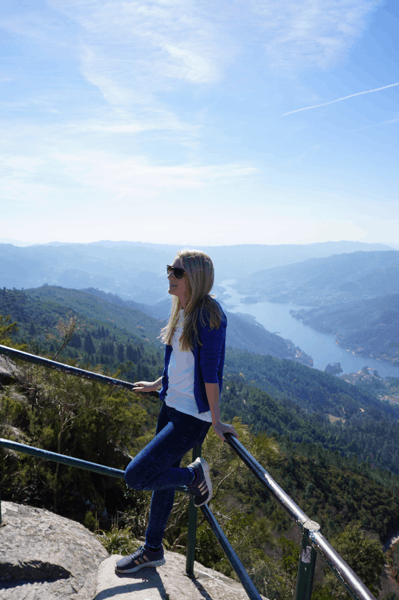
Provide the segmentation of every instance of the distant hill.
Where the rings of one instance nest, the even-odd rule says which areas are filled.
[[[0,290],[0,314],[9,315],[20,324],[26,338],[30,330],[35,331],[43,343],[47,335],[51,335],[59,320],[64,320],[76,315],[85,322],[85,327],[90,329],[105,327],[113,334],[116,330],[124,334],[118,341],[125,344],[128,338],[135,338],[150,342],[157,348],[163,348],[158,336],[166,321],[151,315],[167,315],[170,311],[170,299],[159,308],[122,300],[118,296],[93,290],[89,292],[67,289],[57,286],[44,286],[24,291]],[[227,332],[227,345],[255,353],[293,360],[311,366],[313,360],[290,341],[268,331],[254,319],[248,316],[241,316],[231,313],[227,313],[229,325]],[[140,310],[134,306],[140,306]]]
[[[295,318],[323,333],[334,334],[337,344],[351,350],[357,354],[386,360],[399,365],[399,294],[391,294],[338,307],[321,307],[291,312]]]
[[[398,409],[377,399],[375,395],[323,372],[304,366],[293,360],[286,360],[229,347],[226,352],[225,383],[222,400],[222,414],[229,419],[232,411],[259,431],[263,430],[273,434],[285,436],[295,444],[308,443],[321,444],[325,447],[352,457],[355,453],[383,468],[397,472]],[[119,306],[87,293],[46,286],[38,290],[24,292],[16,290],[0,290],[0,314],[8,314],[21,325],[15,341],[28,341],[29,351],[52,357],[59,344],[57,325],[60,319],[66,320],[74,315],[78,318],[79,330],[58,360],[74,360],[86,368],[97,368],[113,373],[119,370],[119,378],[131,381],[152,380],[160,376],[163,366],[163,349],[156,336],[162,323],[135,309]],[[241,317],[244,328],[258,327],[245,317]],[[337,422],[332,425],[329,420],[332,415]]]
[[[399,251],[375,252],[361,252],[336,255],[325,258],[317,258],[284,267],[263,270],[249,275],[245,278],[241,279],[235,287],[242,293],[254,296],[254,300],[267,300],[273,302],[316,305],[334,303],[344,303],[363,298],[367,298],[393,291],[399,291]]]
[[[23,289],[39,287],[45,283],[75,289],[95,288],[118,295],[126,300],[133,300],[139,303],[154,304],[165,296],[166,264],[171,262],[181,246],[128,242],[110,242],[104,241],[87,244],[67,244],[59,243],[18,247],[11,244],[0,244],[0,287]],[[204,246],[199,248],[210,255],[215,265],[216,283],[229,279],[239,279],[257,271],[271,267],[279,267],[305,260],[358,251],[391,251],[390,246],[366,244],[358,242],[327,242],[322,244],[269,246],[265,245],[244,245],[208,247]]]
[[[155,319],[136,309],[119,305],[82,291],[53,286],[45,286],[35,289],[31,289],[24,291],[29,298],[37,299],[68,308],[77,313],[121,329],[136,336],[141,335],[160,346],[161,344],[158,338],[162,324],[159,320]]]
[[[280,358],[284,358],[296,361],[309,366],[313,365],[312,359],[290,341],[270,332],[249,315],[239,315],[225,311],[228,319],[227,340],[227,345],[236,348],[264,355],[270,355]],[[167,320],[170,314],[171,302],[170,296],[155,305],[147,305],[123,300],[114,294],[109,294],[90,288],[84,292],[74,291],[74,295],[79,294],[85,294],[97,296],[106,302],[112,303],[118,306],[138,310],[154,318]],[[43,298],[42,294],[49,294],[49,286],[35,291]],[[68,297],[68,303],[72,303],[69,292]],[[91,307],[89,313],[93,314]],[[59,290],[62,288],[54,288]]]

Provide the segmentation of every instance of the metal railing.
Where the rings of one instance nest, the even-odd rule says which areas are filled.
[[[232,434],[226,434],[227,443],[278,502],[291,518],[302,529],[302,537],[295,595],[295,600],[311,600],[315,567],[317,554],[321,556],[354,600],[376,600],[360,579],[328,542],[321,533],[319,524],[311,520],[284,491],[239,441]],[[120,479],[124,479],[124,471],[18,443],[13,441],[0,438],[0,446],[27,454]],[[0,353],[10,357],[96,381],[122,387],[134,391],[134,384],[53,361],[0,345]],[[200,508],[243,586],[250,600],[262,600],[260,595],[209,507],[205,505]],[[190,499],[186,564],[186,574],[194,578],[194,569],[197,509]],[[201,448],[197,446],[193,448],[193,460],[201,455]],[[0,525],[1,523],[1,499],[0,501]],[[185,488],[176,488],[180,491],[186,491]],[[159,395],[155,392],[150,395]]]

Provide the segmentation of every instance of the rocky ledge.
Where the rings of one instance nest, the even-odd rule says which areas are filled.
[[[1,502],[2,522],[0,529],[0,599],[5,600],[91,600],[96,596],[97,575],[98,567],[109,555],[95,536],[82,525],[46,510],[8,502]]]
[[[82,525],[42,509],[2,501],[2,523],[0,527],[0,600],[105,600],[111,597],[115,600],[189,600],[247,600],[247,595],[240,583],[198,563],[194,565],[195,579],[190,579],[185,573],[185,556],[165,551],[166,564],[158,568],[144,568],[130,575],[119,575],[115,573],[115,565],[120,556],[110,556],[95,536]]]

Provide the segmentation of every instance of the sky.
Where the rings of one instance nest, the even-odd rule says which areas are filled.
[[[206,245],[308,243],[347,240],[375,243],[399,243],[399,3],[395,0],[218,0],[2,0],[0,7],[0,208],[1,238],[33,243],[115,240]]]

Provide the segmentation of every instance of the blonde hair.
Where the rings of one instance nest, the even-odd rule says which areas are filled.
[[[186,351],[193,350],[195,344],[202,345],[199,339],[198,320],[201,326],[205,326],[205,314],[209,320],[210,328],[219,328],[222,320],[222,315],[219,306],[210,294],[214,281],[214,269],[212,261],[206,253],[196,250],[182,250],[177,252],[176,258],[180,259],[188,282],[188,287],[190,296],[184,311],[183,332],[179,339],[180,349]],[[176,328],[182,306],[178,297],[174,296],[172,302],[171,314],[166,327],[162,329],[160,337],[164,343],[170,345]]]

